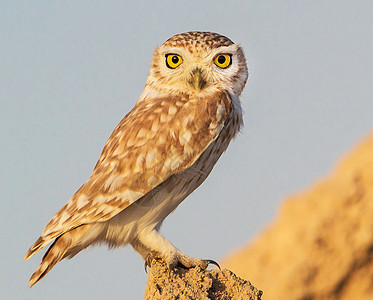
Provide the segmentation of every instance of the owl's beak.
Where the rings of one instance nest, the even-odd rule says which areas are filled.
[[[203,75],[201,70],[198,68],[197,68],[193,70],[192,75],[190,82],[190,83],[197,91],[198,92],[202,90],[206,85],[207,83]]]

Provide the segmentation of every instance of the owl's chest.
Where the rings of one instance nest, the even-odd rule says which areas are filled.
[[[163,184],[167,195],[169,195],[168,199],[169,211],[171,211],[191,193],[203,183],[210,173],[222,154],[227,148],[230,142],[236,135],[239,131],[242,124],[242,115],[240,109],[232,109],[219,135],[208,147],[195,162],[192,166],[182,172],[175,175],[170,178]]]
[[[222,154],[227,148],[230,142],[239,131],[242,124],[242,120],[241,109],[237,110],[233,109],[230,113],[219,135],[208,147],[195,162],[192,166],[177,174],[173,175],[155,189],[142,198],[141,202],[143,207],[151,207],[154,203],[158,204],[158,209],[154,209],[154,206],[149,212],[149,216],[154,214],[157,221],[162,220],[170,213],[190,194],[203,183],[210,173],[218,160]],[[150,220],[154,219],[149,217]]]
[[[232,139],[236,136],[240,129],[242,125],[242,115],[241,110],[233,106],[233,108],[230,113],[226,120],[222,129],[216,140],[211,143],[194,165],[195,168],[198,169],[204,173],[208,175],[220,157],[227,148]]]

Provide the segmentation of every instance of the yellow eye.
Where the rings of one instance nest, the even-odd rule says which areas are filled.
[[[223,69],[224,69],[230,66],[231,64],[231,54],[218,54],[214,59],[214,64]]]
[[[174,69],[179,66],[182,62],[182,57],[176,54],[167,54],[166,57],[166,64],[168,68]]]

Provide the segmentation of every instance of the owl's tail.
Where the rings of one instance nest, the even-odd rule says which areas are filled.
[[[41,263],[37,269],[30,278],[28,286],[31,287],[44,277],[58,262],[67,257],[72,257],[85,247],[77,247],[77,241],[81,239],[82,236],[86,231],[90,225],[82,225],[67,232],[63,234],[57,238],[55,240],[44,255]],[[27,259],[46,245],[50,241],[45,241],[40,237],[34,244],[26,254],[25,259]]]
[[[24,259],[25,260],[29,259],[31,257],[46,246],[48,244],[51,242],[51,239],[44,239],[43,237],[39,237],[31,247],[30,247],[25,256]]]

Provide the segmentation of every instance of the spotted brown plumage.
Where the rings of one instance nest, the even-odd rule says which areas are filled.
[[[169,39],[155,51],[151,68],[145,88],[134,108],[125,116],[110,136],[90,177],[50,221],[45,228],[40,237],[30,248],[25,257],[27,259],[51,242],[54,241],[44,256],[42,262],[30,279],[29,286],[33,285],[44,276],[61,259],[74,256],[80,251],[90,245],[104,242],[112,247],[130,244],[150,264],[149,257],[160,256],[172,268],[180,264],[186,267],[199,266],[205,269],[210,261],[190,257],[184,254],[158,233],[163,220],[192,192],[205,180],[215,164],[239,130],[242,124],[242,116],[240,102],[238,98],[246,82],[247,74],[246,62],[241,48],[225,37],[215,33],[192,32],[177,35]],[[165,56],[175,52],[181,59],[182,63],[173,69],[166,65]],[[222,53],[232,60],[226,69],[222,69],[214,62],[214,58]]]

